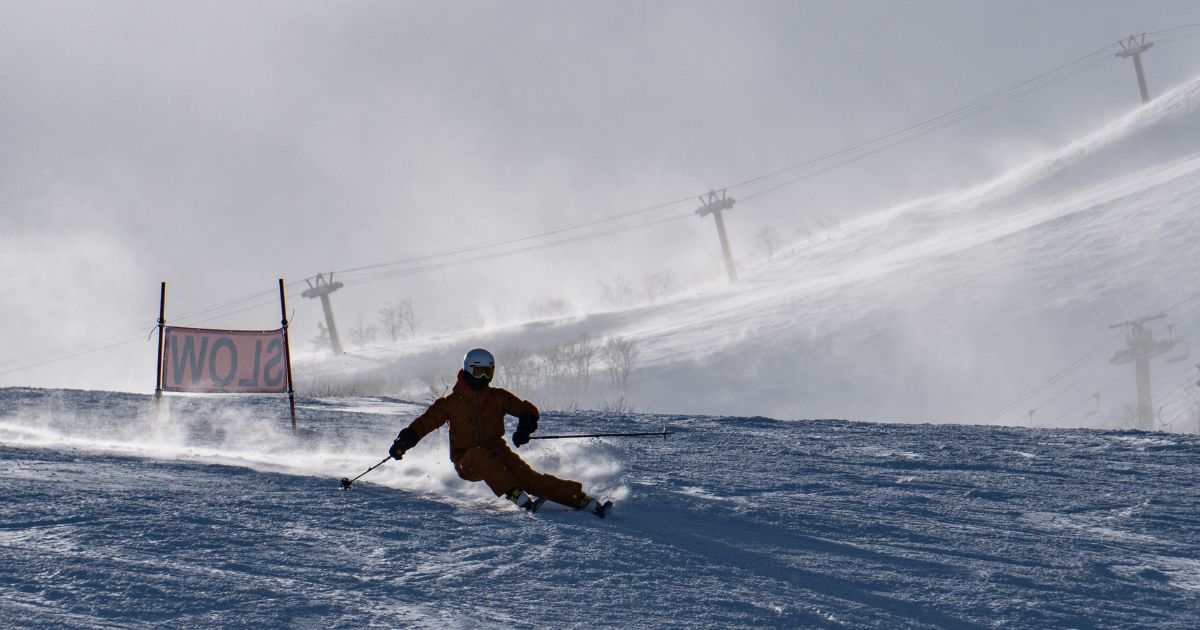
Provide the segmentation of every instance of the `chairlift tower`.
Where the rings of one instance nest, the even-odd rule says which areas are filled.
[[[725,190],[722,190],[719,195],[716,191],[711,191],[705,196],[698,198],[703,205],[695,211],[698,216],[702,217],[712,214],[714,218],[723,254],[728,277],[731,283],[737,280],[733,259],[727,237],[723,219],[722,212],[733,207],[735,200],[731,197],[726,197]]]
[[[329,295],[344,286],[343,283],[333,281],[333,271],[326,278],[324,274],[319,273],[313,278],[305,279],[310,287],[301,294],[306,298],[320,298],[332,349],[335,355],[344,354],[337,331]]]
[[[1154,44],[1145,42],[1145,34],[1138,36],[1131,36],[1127,39],[1119,42],[1123,50],[1114,55],[1119,58],[1132,57],[1143,103],[1148,103],[1150,98],[1144,74],[1143,66],[1140,55],[1150,49]]]
[[[1175,340],[1155,340],[1150,324],[1151,321],[1167,317],[1164,312],[1155,315],[1112,325],[1110,329],[1125,328],[1127,347],[1116,352],[1109,362],[1115,365],[1134,363],[1136,377],[1138,430],[1154,431],[1154,413],[1152,401],[1150,360],[1171,350],[1177,344]]]

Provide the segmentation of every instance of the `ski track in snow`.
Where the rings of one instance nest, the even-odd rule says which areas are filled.
[[[128,394],[12,389],[0,391],[0,620],[8,628],[222,627],[681,628],[706,627],[1122,627],[1195,628],[1200,622],[1200,504],[1200,438],[1179,435],[967,426],[904,425],[683,416],[547,414],[542,432],[673,429],[672,437],[538,443],[519,452],[536,466],[617,498],[617,506],[606,521],[550,504],[536,517],[525,514],[453,475],[441,436],[431,435],[402,462],[390,462],[343,493],[335,480],[378,462],[396,431],[422,407],[398,401],[302,400],[301,435],[290,436],[279,399],[170,399],[164,419],[155,419],[150,398]]]

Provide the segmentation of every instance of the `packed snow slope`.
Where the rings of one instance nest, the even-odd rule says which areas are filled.
[[[745,267],[736,286],[714,285],[653,305],[404,342],[394,347],[355,349],[340,361],[300,360],[297,373],[303,384],[350,374],[394,384],[398,395],[418,396],[421,371],[447,371],[469,346],[482,345],[498,352],[502,377],[506,358],[587,334],[599,340],[622,336],[636,341],[641,356],[624,392],[597,386],[559,406],[596,408],[621,396],[637,410],[680,413],[756,414],[778,418],[835,417],[897,421],[1027,422],[1027,410],[1036,408],[1041,425],[1095,426],[1095,404],[1079,405],[1105,386],[1102,415],[1133,400],[1132,368],[1107,364],[1124,341],[1108,326],[1166,310],[1169,317],[1156,328],[1165,338],[1167,325],[1200,348],[1200,303],[1184,300],[1200,291],[1200,123],[1200,83],[1181,86],[1094,133],[984,185],[886,209],[795,244],[771,261]],[[1017,396],[1086,355],[1088,375],[1071,391],[1052,390],[1001,415],[994,414]],[[728,212],[730,230],[752,224],[753,201]],[[1172,387],[1197,361],[1191,360],[1159,370]],[[820,215],[819,209],[797,208],[798,217]]]
[[[492,628],[1111,627],[1192,629],[1200,624],[1200,437],[1168,434],[948,425],[883,424],[695,416],[553,414],[543,418],[541,434],[670,428],[671,437],[533,442],[519,452],[538,468],[583,481],[590,490],[618,501],[608,520],[551,506],[532,517],[455,477],[447,460],[445,437],[433,433],[402,461],[391,461],[341,492],[336,479],[358,473],[382,459],[393,435],[423,406],[386,399],[301,400],[301,433],[291,435],[279,399],[172,399],[157,416],[148,397],[100,392],[0,389],[0,626],[16,628],[361,628],[365,627]]]

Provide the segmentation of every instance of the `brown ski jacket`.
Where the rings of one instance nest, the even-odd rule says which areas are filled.
[[[469,448],[504,446],[504,418],[506,414],[518,417],[524,414],[532,414],[536,420],[539,412],[536,406],[503,389],[488,387],[475,391],[468,386],[461,371],[455,386],[450,394],[434,402],[429,409],[411,422],[409,427],[421,438],[445,424],[450,428],[450,460],[456,463]]]

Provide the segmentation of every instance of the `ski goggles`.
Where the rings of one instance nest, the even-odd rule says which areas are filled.
[[[490,380],[493,378],[495,369],[494,366],[488,366],[479,365],[475,366],[471,366],[468,370],[468,372],[473,378],[481,379],[479,378]]]

